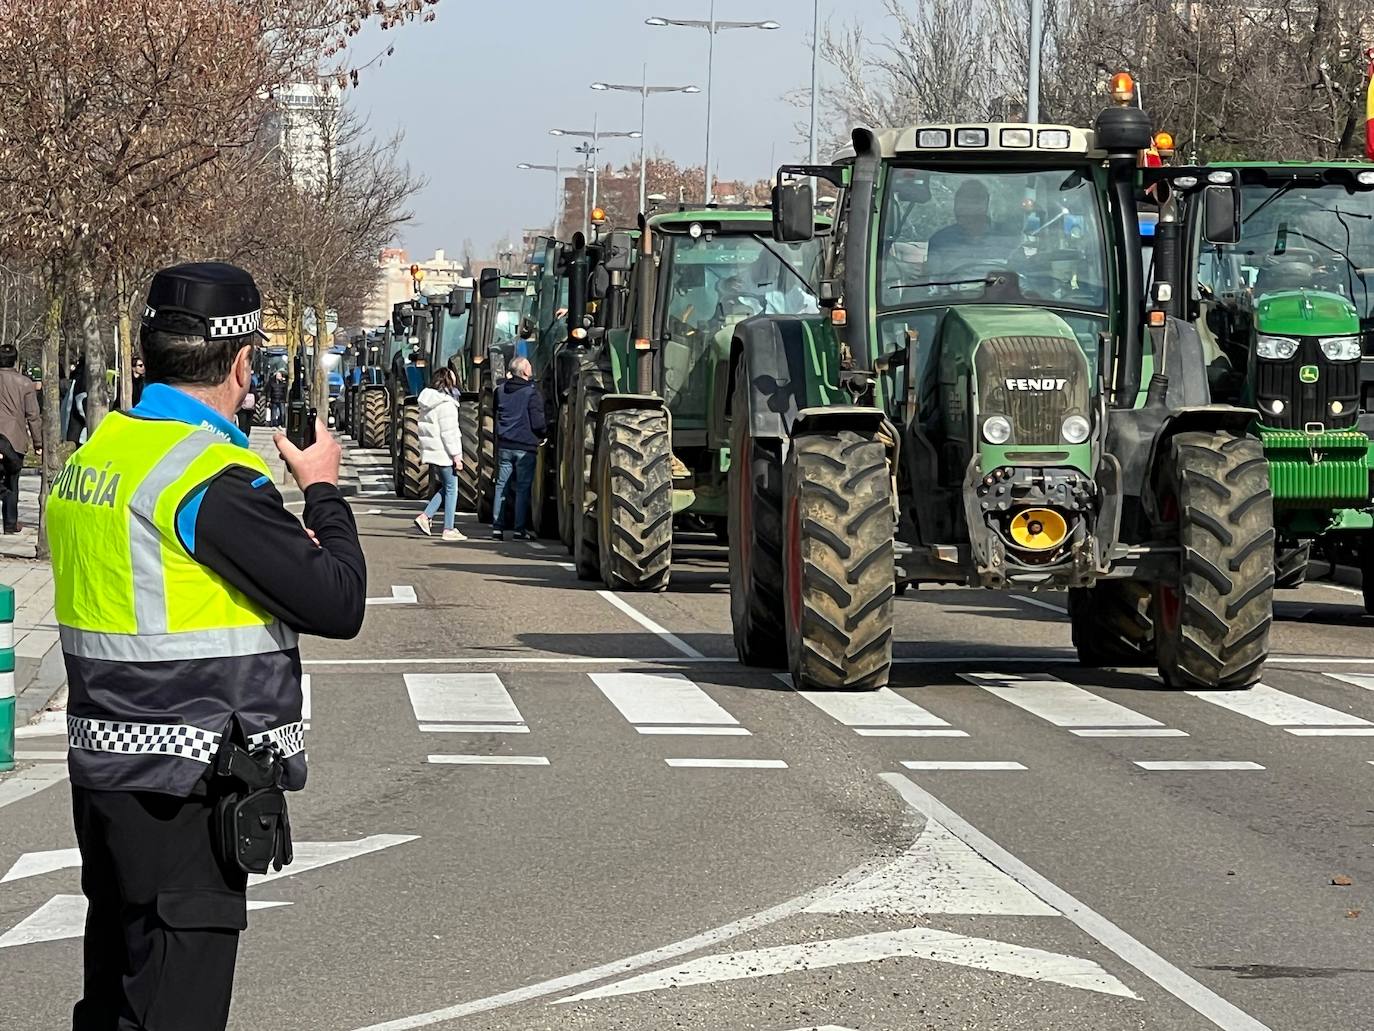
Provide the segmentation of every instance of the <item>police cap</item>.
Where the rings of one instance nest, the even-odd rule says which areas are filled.
[[[178,334],[199,334],[208,340],[257,334],[266,340],[267,334],[262,331],[261,298],[257,287],[249,273],[233,265],[217,262],[184,263],[157,272],[150,286],[142,323],[144,328]]]

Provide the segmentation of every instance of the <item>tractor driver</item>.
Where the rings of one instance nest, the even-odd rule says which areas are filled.
[[[957,188],[954,199],[954,222],[931,235],[927,244],[926,279],[942,281],[961,269],[975,270],[989,263],[1005,264],[1010,249],[1006,240],[997,230],[990,214],[990,196],[987,186],[979,180],[967,179]]]

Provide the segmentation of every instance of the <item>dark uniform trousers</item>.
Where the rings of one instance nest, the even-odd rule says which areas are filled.
[[[73,786],[74,818],[82,860],[82,888],[89,901],[84,947],[85,971],[84,992],[73,1013],[73,1031],[221,1031],[227,1026],[239,933],[246,928],[246,875],[237,869],[225,870],[211,845],[215,796],[201,787],[191,798],[139,791],[100,791]]]

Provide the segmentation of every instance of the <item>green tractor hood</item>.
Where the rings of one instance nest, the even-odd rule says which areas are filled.
[[[1256,306],[1256,326],[1258,333],[1297,337],[1352,335],[1361,332],[1359,313],[1348,299],[1338,294],[1306,289],[1296,289],[1262,295]]]

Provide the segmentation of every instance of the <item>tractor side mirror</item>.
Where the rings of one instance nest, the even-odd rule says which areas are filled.
[[[455,289],[449,296],[449,300],[447,306],[447,310],[450,316],[456,319],[462,316],[466,310],[466,298],[464,292],[460,289]]]
[[[1237,244],[1241,237],[1241,196],[1239,190],[1231,186],[1210,185],[1205,188],[1203,200],[1204,207],[1203,234],[1205,241],[1212,244]]]
[[[772,215],[774,239],[780,242],[804,242],[813,239],[815,231],[815,213],[812,187],[804,179],[785,182],[780,182],[772,189]]]
[[[590,298],[596,300],[601,300],[608,296],[610,289],[610,271],[606,265],[598,265],[593,271],[589,279],[588,293]]]
[[[612,232],[604,243],[607,255],[602,266],[609,272],[628,272],[631,268],[631,257],[634,246],[633,240],[628,232]]]
[[[500,281],[501,274],[498,268],[485,268],[480,271],[478,290],[479,299],[486,300],[496,299],[499,295]]]

